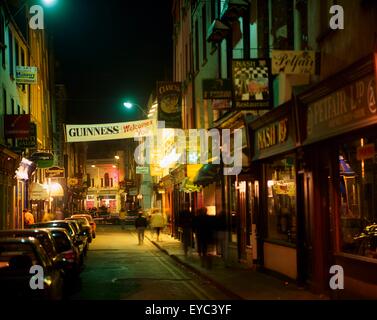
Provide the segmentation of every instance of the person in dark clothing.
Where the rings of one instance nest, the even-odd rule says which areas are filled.
[[[138,216],[138,217],[135,221],[135,225],[137,232],[139,245],[142,245],[144,240],[144,236],[145,230],[147,226],[148,225],[147,220],[142,214],[143,213],[139,213]]]
[[[179,217],[179,225],[182,230],[182,240],[185,257],[187,257],[188,251],[189,246],[191,245],[192,227],[192,223],[191,214],[188,208],[186,208],[180,212]]]
[[[212,222],[210,218],[207,214],[207,208],[203,207],[203,208],[198,209],[198,213],[194,220],[194,229],[196,236],[198,253],[201,259],[201,265],[210,268],[211,264],[211,260],[208,254],[208,246],[212,239],[212,233],[213,229]]]

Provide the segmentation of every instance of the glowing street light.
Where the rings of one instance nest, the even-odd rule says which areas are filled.
[[[57,0],[42,0],[42,3],[47,6],[52,6],[56,4]]]
[[[126,101],[128,102],[124,102],[123,105],[126,109],[132,109],[134,105],[135,106],[140,110],[142,111],[144,115],[148,117],[148,115],[145,111],[140,105]]]

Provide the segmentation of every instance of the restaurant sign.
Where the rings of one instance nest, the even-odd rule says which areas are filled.
[[[264,150],[273,146],[287,142],[288,136],[288,119],[286,118],[282,120],[274,123],[257,131],[256,136],[256,141],[257,145],[256,146],[257,150]]]
[[[306,74],[315,75],[315,56],[316,56],[314,51],[290,51],[272,50],[272,74],[277,74],[281,73],[286,74],[296,74],[294,75],[302,74]]]
[[[270,109],[271,107],[272,92],[271,85],[270,59],[252,59],[250,60],[233,60],[232,67],[234,92],[235,98],[235,109]]]
[[[306,117],[307,123],[306,122],[307,135],[305,143],[309,143],[318,140],[327,138],[370,125],[377,123],[377,106],[376,83],[375,76],[372,74],[330,94],[315,102],[308,105]]]

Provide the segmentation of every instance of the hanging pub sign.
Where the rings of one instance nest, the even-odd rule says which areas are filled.
[[[5,122],[4,126],[5,128],[4,133],[6,138],[28,138],[30,134],[30,115],[5,115],[4,118]]]
[[[233,60],[232,67],[234,92],[235,96],[235,109],[271,109],[272,92],[271,83],[270,61],[267,59],[252,59],[250,60]]]
[[[165,121],[165,128],[182,128],[182,100],[181,83],[177,82],[157,82],[157,88],[158,110],[158,121]]]
[[[314,75],[316,70],[315,66],[315,62],[316,56],[314,51],[292,51],[272,50],[272,74],[276,75],[281,73],[286,74],[293,74],[297,75],[300,74],[307,74]]]
[[[17,66],[16,69],[16,80],[17,84],[37,84],[37,67],[21,66]]]
[[[52,167],[47,169],[46,169],[45,173],[47,178],[64,178],[65,176],[65,170],[64,168],[56,167]]]
[[[38,168],[49,168],[53,166],[54,158],[53,154],[49,152],[34,152],[30,158],[30,160],[31,160],[36,163]]]
[[[20,138],[16,139],[17,143],[17,147],[24,149],[27,148],[33,148],[37,146],[37,138],[36,129],[37,131],[36,124],[34,123],[30,123],[30,132],[28,137],[24,138]]]
[[[203,99],[209,99],[213,100],[214,99],[228,99],[228,100],[232,98],[232,84],[231,80],[227,79],[203,79]]]

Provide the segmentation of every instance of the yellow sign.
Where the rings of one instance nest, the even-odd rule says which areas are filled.
[[[315,51],[290,51],[272,50],[272,74],[277,74],[281,73],[286,74],[308,74],[315,75]]]
[[[16,69],[16,82],[19,84],[37,84],[37,67],[19,66],[17,66]]]

